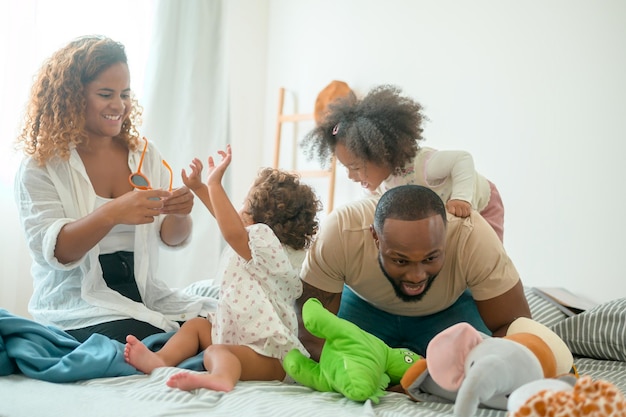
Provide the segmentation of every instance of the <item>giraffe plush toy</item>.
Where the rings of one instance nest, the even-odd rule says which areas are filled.
[[[546,416],[557,417],[626,417],[626,400],[618,388],[610,382],[602,380],[594,380],[589,376],[580,376],[573,385],[566,384],[561,387],[556,385],[548,386],[545,381],[538,381],[526,385],[513,392],[509,398],[508,405],[509,417],[542,417]]]

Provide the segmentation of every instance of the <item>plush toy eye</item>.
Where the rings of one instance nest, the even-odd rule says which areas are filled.
[[[409,350],[404,350],[406,351],[401,351],[401,354],[404,355],[404,359],[407,364],[411,364],[414,363],[416,358],[420,356],[416,354],[413,351]]]

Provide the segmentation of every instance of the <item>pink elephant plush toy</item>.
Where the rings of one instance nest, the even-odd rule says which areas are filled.
[[[425,359],[414,364],[405,374],[401,381],[402,386],[409,396],[416,400],[420,399],[421,394],[433,395],[455,402],[454,414],[459,417],[470,417],[474,415],[479,405],[506,411],[508,395],[521,386],[532,381],[554,378],[569,373],[573,365],[573,356],[563,341],[553,332],[538,322],[525,318],[520,318],[511,324],[505,337],[489,337],[479,332],[467,323],[458,323],[441,332],[432,339],[427,348]]]

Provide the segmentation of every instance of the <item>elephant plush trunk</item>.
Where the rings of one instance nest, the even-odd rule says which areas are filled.
[[[496,387],[504,382],[499,379],[497,370],[500,365],[488,362],[491,370],[488,376],[485,373],[471,372],[467,375],[457,393],[454,411],[455,416],[460,417],[472,417],[476,412],[480,403],[485,400],[493,397],[496,392]],[[494,357],[483,359],[499,363],[500,359]],[[478,364],[481,368],[487,365]]]
[[[465,378],[457,394],[454,412],[456,417],[474,417],[480,403],[492,408],[506,409],[506,396],[511,393],[514,389],[527,382],[542,378],[541,366],[534,366],[533,361],[524,361],[520,359],[526,355],[517,358],[513,356],[487,355],[474,361],[467,371]],[[528,364],[521,370],[514,370],[511,362]],[[538,360],[533,357],[534,361]]]

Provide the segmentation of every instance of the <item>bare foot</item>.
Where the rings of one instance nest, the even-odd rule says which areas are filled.
[[[234,383],[229,378],[222,376],[206,373],[201,374],[185,372],[179,372],[170,377],[166,384],[170,387],[188,391],[198,388],[204,388],[216,391],[230,392],[234,387]]]
[[[140,371],[149,374],[156,368],[166,366],[165,362],[154,352],[150,351],[139,339],[132,335],[128,335],[126,338],[127,343],[126,343],[124,351],[124,357],[126,361]]]

